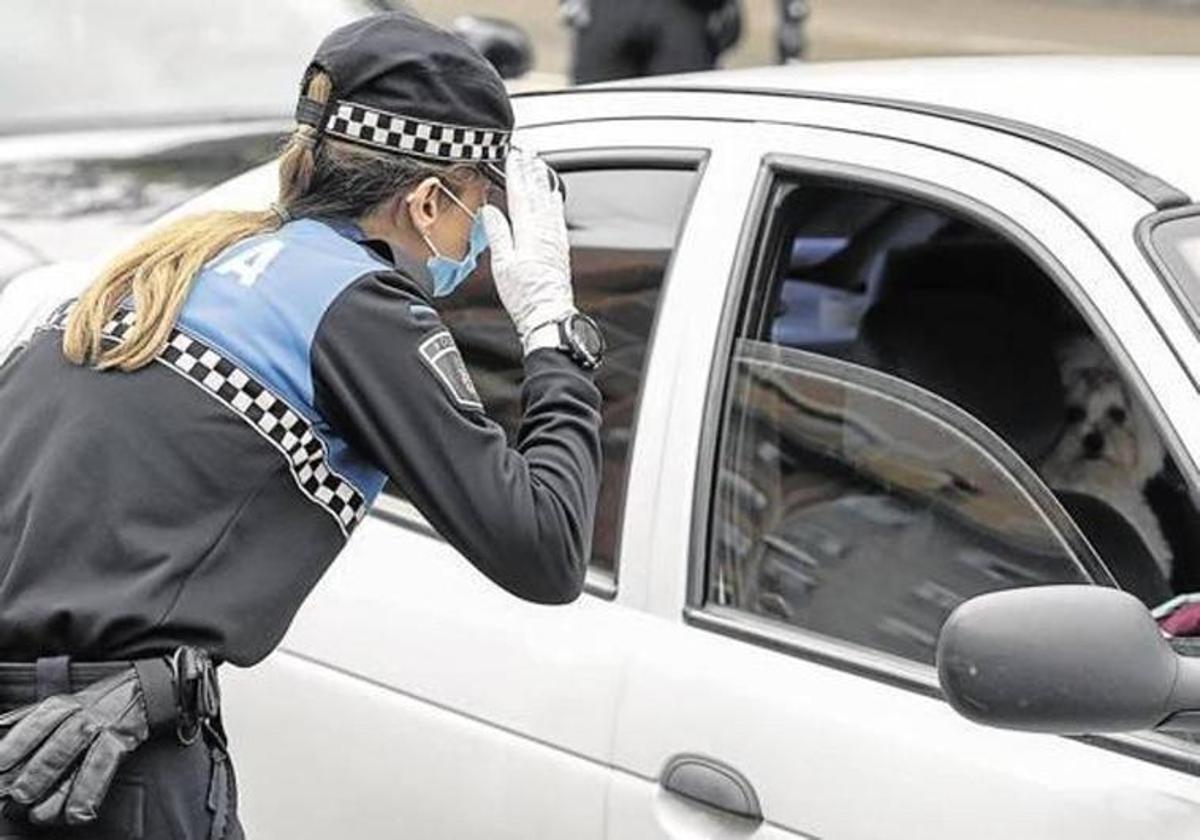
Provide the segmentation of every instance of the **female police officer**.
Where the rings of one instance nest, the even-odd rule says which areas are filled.
[[[590,378],[602,345],[592,323],[574,309],[561,200],[543,163],[507,148],[513,118],[502,82],[484,61],[461,41],[405,13],[368,17],[334,32],[323,42],[304,77],[295,132],[280,159],[280,199],[270,212],[218,212],[182,219],[119,255],[88,288],[0,368],[0,703],[14,711],[0,719],[0,792],[11,836],[43,836],[31,824],[63,826],[61,836],[228,837],[240,836],[209,661],[253,664],[272,651],[304,599],[390,477],[447,540],[496,583],[524,599],[568,603],[581,591],[597,493],[599,396]],[[525,349],[524,417],[515,450],[485,413],[454,343],[431,303],[463,281],[489,242],[496,286]],[[484,202],[489,180],[505,172],[510,221]]]

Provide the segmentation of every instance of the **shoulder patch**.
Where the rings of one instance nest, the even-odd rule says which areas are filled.
[[[428,366],[456,404],[465,409],[483,411],[484,407],[457,346],[449,331],[443,328],[432,333],[423,339],[418,349],[423,362]]]

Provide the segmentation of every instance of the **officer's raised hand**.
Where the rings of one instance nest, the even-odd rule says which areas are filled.
[[[527,353],[539,347],[555,346],[558,341],[557,332],[537,328],[556,324],[575,310],[570,273],[569,249],[562,194],[554,188],[546,164],[532,155],[513,150],[507,158],[506,176],[509,219],[498,209],[489,205],[481,210],[491,250],[492,273],[500,299],[511,318]]]

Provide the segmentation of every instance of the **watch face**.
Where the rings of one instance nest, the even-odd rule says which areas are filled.
[[[572,320],[571,329],[574,340],[587,355],[593,358],[598,358],[604,352],[604,340],[597,326],[589,319],[582,317],[577,317]]]

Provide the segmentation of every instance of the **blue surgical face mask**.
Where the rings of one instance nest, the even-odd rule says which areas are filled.
[[[421,234],[433,254],[425,263],[434,280],[433,297],[444,297],[455,291],[475,269],[479,257],[488,247],[487,235],[480,216],[467,209],[455,195],[439,183],[439,187],[473,220],[469,236],[467,253],[460,260],[453,260],[439,253],[426,233]]]

